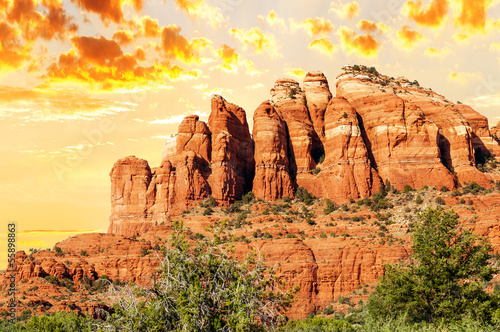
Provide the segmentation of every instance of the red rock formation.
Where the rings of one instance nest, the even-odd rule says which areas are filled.
[[[469,106],[461,104],[454,105],[458,110],[462,114],[469,124],[471,128],[472,134],[472,143],[474,151],[478,154],[478,150],[482,152],[483,155],[491,155],[496,156],[500,161],[500,146],[498,142],[492,136],[489,129],[488,120],[486,117],[480,114]]]
[[[208,164],[210,162],[211,154],[211,133],[206,123],[199,120],[199,115],[192,115],[184,118],[184,119],[180,125],[178,131],[176,149],[176,154],[180,154],[185,151],[193,151]]]
[[[176,167],[176,176],[175,187],[176,205],[179,210],[188,208],[192,203],[209,197],[211,193],[211,189],[208,182],[209,171],[205,164],[206,160],[192,150],[188,150],[183,152],[177,156],[175,161]]]
[[[314,182],[315,188],[309,188],[314,192],[320,192],[320,197],[326,197],[338,201],[343,201],[353,198],[369,197],[373,193],[378,192],[381,184],[379,176],[371,166],[367,150],[361,135],[361,129],[359,125],[356,112],[344,98],[333,98],[329,104],[325,116],[325,159],[323,163],[317,166],[321,169]]]
[[[228,102],[220,96],[213,96],[211,103],[212,111],[209,118],[209,125],[212,136],[212,174],[210,178],[212,192],[212,196],[219,202],[224,205],[241,198],[244,193],[251,188],[254,172],[253,142],[249,132],[245,111],[240,107]]]
[[[256,197],[268,201],[272,201],[286,196],[293,197],[293,184],[289,173],[288,142],[286,125],[274,108],[269,102],[263,102],[254,113],[253,137],[255,144],[255,174],[252,190]]]
[[[151,170],[146,160],[139,159],[134,156],[130,156],[119,160],[115,163],[110,173],[111,181],[111,211],[109,232],[119,234],[132,234],[144,232],[156,222],[148,218],[148,213],[149,207],[155,202],[148,201],[147,191],[150,184],[152,175]]]
[[[306,104],[316,133],[324,145],[324,135],[325,125],[324,121],[325,117],[325,112],[329,102],[332,97],[326,77],[323,73],[316,71],[314,72],[310,72],[305,76],[303,85],[306,99]]]
[[[491,135],[498,141],[496,142],[500,142],[500,121],[496,126],[491,128],[490,131]]]
[[[318,140],[306,106],[305,95],[296,81],[289,79],[281,79],[276,82],[271,92],[271,102],[280,116],[287,124],[291,150],[290,157],[292,172],[296,173],[298,178],[300,173],[308,173],[314,168],[315,164],[312,155],[314,145]]]
[[[345,72],[337,79],[337,96],[344,96],[356,110],[361,117],[367,146],[376,165],[376,168],[382,179],[387,179],[395,188],[402,189],[406,184],[418,189],[425,185],[455,187],[453,176],[441,162],[441,154],[438,142],[439,134],[439,127],[422,108],[424,107],[420,101],[432,101],[422,95],[415,96],[411,99],[404,94],[396,93],[400,87],[384,87],[383,79],[367,73]]]

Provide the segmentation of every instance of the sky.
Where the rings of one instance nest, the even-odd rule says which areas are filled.
[[[175,133],[184,115],[198,114],[205,122],[210,112],[210,95],[216,93],[246,109],[250,126],[253,113],[260,103],[270,98],[269,92],[277,78],[288,77],[301,82],[308,71],[320,70],[328,77],[331,90],[335,94],[335,79],[344,64],[360,64],[374,66],[383,74],[396,77],[404,76],[453,100],[468,104],[487,117],[491,127],[500,121],[500,0],[445,0],[335,1],[194,0],[0,0],[0,209],[0,268],[5,267],[7,248],[7,224],[15,221],[17,229],[17,249],[28,252],[30,248],[52,248],[56,242],[79,233],[107,231],[110,208],[110,186],[109,173],[116,159],[131,155],[148,160],[151,167],[159,166],[164,142]]]

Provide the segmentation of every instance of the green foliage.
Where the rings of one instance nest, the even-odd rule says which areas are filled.
[[[295,196],[298,200],[307,205],[311,205],[313,202],[315,198],[315,197],[304,188],[302,187],[298,187],[295,193]]]
[[[449,191],[448,187],[447,187],[443,185],[444,186],[440,189],[441,191],[442,192],[448,192]]]
[[[332,318],[326,318],[318,316],[313,317],[298,321],[290,321],[284,326],[278,329],[277,328],[277,332],[325,332],[348,331],[355,331],[348,322],[343,320],[339,320]]]
[[[390,202],[385,199],[385,190],[384,188],[383,192],[374,194],[372,197],[373,203],[371,209],[376,212],[382,209],[386,209],[394,207],[393,206]]]
[[[64,255],[65,253],[60,247],[56,246],[54,247],[56,248],[54,248],[57,255],[60,256]]]
[[[326,206],[323,211],[325,215],[327,215],[333,212],[337,209],[337,206],[329,199],[327,199],[325,200]]]
[[[89,256],[89,255],[85,250],[81,250],[80,253],[81,256]]]
[[[289,97],[292,99],[296,99],[297,89],[295,88],[291,88],[289,93]]]
[[[141,247],[141,257],[143,257],[147,255],[148,255],[149,251],[147,247]]]
[[[415,203],[419,205],[423,203],[423,200],[421,196],[419,195],[417,195],[415,202]]]
[[[51,315],[34,316],[28,321],[26,323],[20,331],[47,332],[86,332],[95,331],[95,329],[91,327],[96,324],[89,318],[81,317],[72,312],[71,313],[61,312],[56,312],[55,314]]]
[[[242,196],[242,203],[244,204],[248,204],[254,201],[255,197],[253,193],[251,191]]]
[[[405,185],[403,191],[403,193],[408,193],[414,190],[413,189],[411,186],[407,185]]]
[[[217,206],[217,202],[213,196],[211,196],[203,202],[200,203],[200,207],[211,208],[215,207]]]
[[[192,248],[186,239],[186,233],[182,223],[173,222],[173,231],[168,250],[164,250],[165,257],[158,277],[151,288],[136,286],[135,294],[129,289],[122,289],[114,306],[115,311],[104,324],[104,331],[261,331],[265,327],[275,326],[282,320],[281,311],[289,305],[293,296],[293,292],[283,293],[276,289],[279,285],[272,269],[266,267],[254,251],[241,264],[229,257],[233,243],[222,243],[221,239],[227,236],[224,224],[215,224],[211,229],[213,237],[198,241]]]
[[[435,204],[441,205],[445,205],[445,202],[443,198],[441,197],[436,197],[435,202],[437,203]]]
[[[202,214],[203,214],[203,216],[211,215],[214,211],[211,207],[206,207]]]
[[[470,182],[472,183],[468,183],[462,188],[463,194],[476,194],[485,191],[486,189],[475,182]]]
[[[369,314],[376,319],[384,320],[396,317],[404,317],[409,322],[446,322],[469,318],[490,322],[498,318],[500,303],[498,295],[491,295],[484,291],[484,286],[497,271],[488,264],[489,254],[491,247],[484,238],[480,238],[469,231],[459,227],[457,215],[452,211],[446,211],[441,208],[429,208],[421,214],[412,234],[413,241],[411,262],[407,266],[393,265],[386,266],[386,273],[370,298],[367,306]]]
[[[321,168],[317,167],[315,168],[314,168],[312,172],[313,172],[314,175],[316,175],[320,173],[321,172]]]

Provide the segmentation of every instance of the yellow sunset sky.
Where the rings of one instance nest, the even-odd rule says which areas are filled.
[[[251,126],[253,113],[259,104],[270,97],[269,92],[277,78],[290,77],[302,82],[306,72],[316,70],[324,71],[334,94],[336,77],[344,64],[362,64],[376,67],[379,72],[391,76],[404,76],[434,90],[452,100],[468,104],[487,117],[492,127],[500,121],[500,0],[443,0],[335,1],[191,0],[0,0],[0,147],[1,151],[0,192],[0,269],[5,267],[7,250],[7,223],[14,221],[17,225],[17,249],[27,251],[31,248],[52,248],[56,242],[81,232],[107,232],[110,209],[110,186],[109,173],[115,161],[130,154],[148,160],[152,167],[159,165],[164,142],[177,128],[184,115],[197,114],[206,121],[210,112],[210,95],[215,92],[245,109]]]

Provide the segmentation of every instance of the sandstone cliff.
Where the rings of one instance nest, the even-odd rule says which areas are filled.
[[[362,66],[345,66],[336,80],[336,96],[332,97],[326,76],[319,72],[308,73],[304,79],[303,90],[298,82],[290,79],[278,79],[270,92],[271,100],[262,104],[254,113],[253,138],[250,134],[245,110],[219,96],[213,96],[208,125],[195,116],[187,116],[179,126],[178,134],[165,142],[161,167],[151,169],[146,161],[131,156],[118,161],[111,172],[112,188],[112,210],[110,232],[125,235],[138,234],[151,226],[168,220],[170,216],[196,205],[198,201],[213,195],[219,205],[226,206],[239,199],[248,191],[252,190],[256,196],[265,200],[275,200],[292,195],[296,187],[303,187],[318,197],[325,197],[341,203],[354,199],[368,197],[377,192],[384,182],[401,191],[407,184],[413,188],[428,186],[455,188],[465,183],[473,181],[490,188],[492,177],[476,169],[476,159],[491,154],[500,160],[500,144],[491,136],[498,132],[495,128],[489,131],[487,119],[466,105],[450,103],[445,97],[404,78],[391,78],[378,73],[375,69]]]

